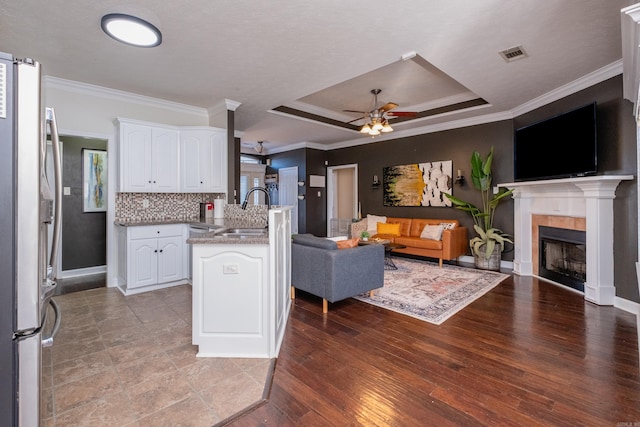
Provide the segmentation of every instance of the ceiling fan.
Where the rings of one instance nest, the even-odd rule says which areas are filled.
[[[395,117],[414,117],[418,114],[415,112],[395,112],[389,111],[398,107],[398,104],[393,102],[389,102],[377,108],[378,102],[378,96],[382,90],[380,89],[373,89],[370,91],[374,97],[374,109],[368,112],[352,110],[342,110],[345,112],[359,113],[365,115],[362,117],[351,121],[365,120],[364,124],[359,131],[373,136],[379,135],[382,131],[384,133],[393,131],[393,128],[389,124],[388,120]]]

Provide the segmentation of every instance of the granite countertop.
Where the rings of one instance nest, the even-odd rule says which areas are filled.
[[[187,243],[192,244],[199,244],[203,245],[212,244],[236,244],[265,245],[269,245],[269,238],[268,234],[261,236],[241,237],[243,238],[233,237],[229,237],[218,235],[214,232],[200,234],[196,237],[191,237],[187,239]]]
[[[218,235],[219,229],[226,228],[240,228],[261,229],[265,228],[265,222],[261,221],[257,222],[244,219],[238,219],[222,218],[202,220],[198,218],[186,218],[182,219],[164,219],[136,220],[115,220],[115,224],[123,227],[146,226],[176,224],[182,224],[208,226],[217,230],[200,234],[188,238],[186,242],[189,244],[252,244],[269,245],[269,240],[268,233],[263,236],[237,237],[230,237]]]

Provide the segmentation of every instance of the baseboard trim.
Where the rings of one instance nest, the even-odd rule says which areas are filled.
[[[106,273],[107,269],[105,265],[101,266],[97,266],[70,270],[61,271],[60,278],[64,279],[92,275],[97,274]]]

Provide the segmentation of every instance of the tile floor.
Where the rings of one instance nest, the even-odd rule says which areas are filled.
[[[262,399],[271,365],[270,359],[242,359],[196,358],[196,347],[191,344],[191,286],[184,285],[126,297],[116,289],[102,287],[55,296],[62,313],[61,327],[53,346],[43,352],[43,409],[45,426],[212,426]]]

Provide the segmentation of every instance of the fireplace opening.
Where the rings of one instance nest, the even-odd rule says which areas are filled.
[[[538,230],[539,242],[539,276],[552,280],[583,292],[586,279],[586,233],[583,231],[543,226],[539,226]]]

